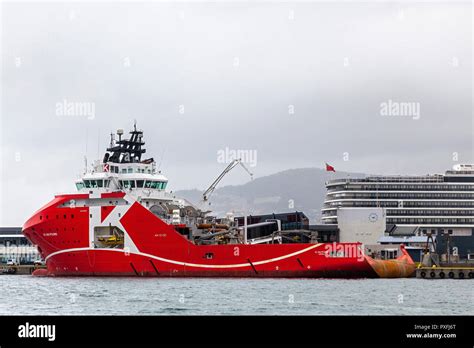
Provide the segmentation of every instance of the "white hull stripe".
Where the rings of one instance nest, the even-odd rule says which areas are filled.
[[[129,252],[129,254],[133,254],[147,257],[155,259],[164,262],[183,266],[203,268],[218,268],[222,269],[229,268],[249,267],[251,266],[248,262],[246,263],[223,265],[216,265],[202,264],[190,263],[168,259],[145,253],[139,252]],[[259,265],[265,264],[278,261],[292,257],[301,254],[318,247],[322,243],[318,243],[292,253],[281,256],[260,261],[251,262],[254,266]],[[121,249],[95,248],[72,248],[68,249],[62,250],[52,253],[46,257],[45,261],[54,256],[59,254],[80,251],[112,251],[125,253],[125,251]]]

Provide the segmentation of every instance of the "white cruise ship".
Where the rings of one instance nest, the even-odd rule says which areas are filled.
[[[338,224],[337,208],[385,208],[387,228],[398,226],[415,228],[420,236],[430,232],[434,235],[446,233],[453,235],[472,235],[474,230],[474,164],[458,164],[444,174],[412,176],[368,176],[364,178],[346,178],[331,180],[326,183],[327,192],[322,212],[322,223],[327,224]]]

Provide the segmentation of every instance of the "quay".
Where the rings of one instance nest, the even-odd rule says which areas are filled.
[[[23,275],[27,275],[32,274],[35,270],[40,269],[46,269],[46,266],[41,265],[11,265],[1,264],[0,267],[0,274],[10,274]]]
[[[474,266],[468,267],[464,266],[438,266],[436,267],[420,267],[416,269],[416,278],[429,279],[474,279]]]

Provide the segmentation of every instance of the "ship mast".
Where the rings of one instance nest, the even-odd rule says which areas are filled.
[[[104,162],[123,163],[137,163],[141,162],[141,155],[147,151],[141,147],[145,145],[145,143],[143,140],[143,131],[137,130],[136,123],[134,125],[134,130],[130,132],[130,139],[122,139],[123,131],[122,129],[117,130],[117,135],[119,136],[119,140],[115,142],[111,138],[111,146],[106,150],[112,153],[111,155],[104,157]]]

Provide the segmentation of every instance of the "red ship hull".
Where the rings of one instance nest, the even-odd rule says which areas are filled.
[[[310,244],[306,243],[284,244],[256,244],[196,245],[177,232],[173,226],[164,222],[136,201],[125,207],[103,204],[99,206],[77,206],[67,203],[73,200],[89,200],[89,194],[60,195],[36,213],[24,224],[23,233],[37,247],[47,263],[47,275],[64,276],[149,276],[172,277],[261,277],[348,278],[379,277],[362,253],[359,243],[330,243]],[[106,228],[112,224],[119,225],[125,232],[125,248],[101,248],[94,245],[93,227]],[[94,199],[108,201],[126,196],[123,192],[102,194]]]

